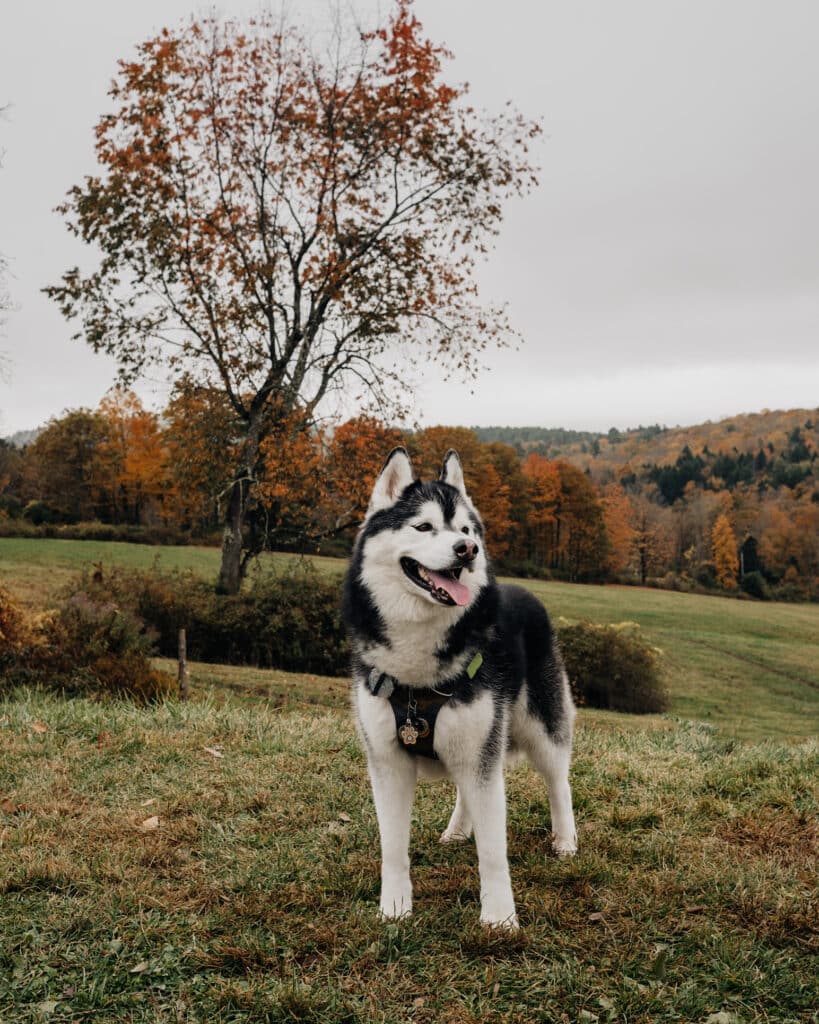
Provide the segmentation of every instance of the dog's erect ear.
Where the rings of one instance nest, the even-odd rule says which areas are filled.
[[[379,476],[376,481],[373,489],[367,514],[369,515],[393,505],[397,501],[404,489],[414,481],[414,475],[409,455],[404,447],[396,447],[390,453]]]
[[[456,488],[465,498],[467,495],[462,466],[459,456],[455,450],[451,449],[445,455],[439,480]]]

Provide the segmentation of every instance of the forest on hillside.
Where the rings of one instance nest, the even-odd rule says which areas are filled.
[[[445,451],[454,446],[461,454],[471,495],[486,523],[488,547],[501,572],[571,580],[624,582],[694,590],[714,590],[790,600],[819,600],[819,411],[796,410],[743,416],[688,428],[645,427],[599,434],[556,429],[433,427],[410,434],[365,416],[316,428],[293,413],[280,417],[265,444],[263,467],[247,524],[249,550],[278,549],[346,555],[365,511],[372,483],[386,453],[396,444],[406,444],[420,475],[436,475]],[[95,410],[76,409],[52,420],[23,448],[0,441],[0,535],[106,536],[140,540],[219,542],[222,505],[238,440],[231,410],[217,392],[181,386],[160,414],[145,410],[134,393],[113,389]]]

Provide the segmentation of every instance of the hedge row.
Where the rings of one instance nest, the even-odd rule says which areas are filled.
[[[156,571],[114,570],[95,581],[86,579],[82,587],[99,600],[111,600],[138,616],[151,631],[159,654],[176,657],[179,628],[186,630],[188,656],[191,660],[215,663],[242,664],[342,677],[348,673],[349,655],[339,602],[339,579],[318,573],[308,562],[296,562],[280,574],[261,573],[238,595],[217,595],[212,585],[190,572],[161,573]]]
[[[177,655],[179,628],[186,629],[188,657],[194,661],[249,665],[334,676],[348,675],[349,652],[340,610],[339,578],[321,574],[306,563],[296,563],[284,573],[260,575],[242,593],[225,597],[192,573],[122,570],[86,574],[69,588],[57,613],[40,626],[36,636],[28,631],[7,595],[0,594],[0,675],[8,682],[48,683],[66,692],[106,691],[150,699],[174,693],[176,680],[151,672],[149,654]],[[582,622],[575,624],[558,623],[557,632],[576,702],[589,706],[633,713],[664,712],[669,699],[663,686],[656,652],[633,630]]]
[[[173,528],[159,525],[141,526],[126,524],[107,524],[96,521],[82,522],[72,524],[34,523],[26,520],[0,517],[0,538],[38,538],[92,541],[117,541],[161,546],[174,545],[184,546],[190,543],[206,543],[204,538],[192,538],[188,535]]]

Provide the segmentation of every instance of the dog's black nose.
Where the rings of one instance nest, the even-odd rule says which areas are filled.
[[[455,544],[454,551],[459,560],[463,562],[468,562],[474,560],[479,551],[477,544],[471,540],[465,539]]]

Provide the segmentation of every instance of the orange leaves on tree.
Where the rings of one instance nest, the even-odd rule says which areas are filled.
[[[168,461],[168,454],[157,415],[144,409],[140,400],[134,393],[120,388],[113,388],[100,403],[99,412],[107,426],[107,437],[99,446],[100,459],[105,468],[116,517],[139,524],[144,521],[146,509],[151,506],[155,514],[161,514],[163,505],[170,496],[171,484]]]
[[[382,467],[387,454],[396,446],[403,444],[401,432],[385,425],[372,416],[359,416],[342,423],[333,430],[327,441],[326,461],[328,514],[330,521],[327,525],[331,532],[361,520],[367,508],[373,485]]]
[[[631,502],[623,487],[618,484],[613,484],[605,488],[601,497],[601,504],[608,545],[606,566],[609,572],[616,576],[625,572],[630,566],[633,560],[636,535],[634,524],[634,510]]]
[[[716,518],[711,535],[714,562],[717,580],[724,589],[734,589],[737,585],[738,561],[738,545],[732,524],[727,514],[723,513]]]
[[[443,75],[450,53],[426,38],[409,2],[398,0],[385,20],[369,33],[337,24],[338,46],[312,47],[295,25],[265,13],[246,23],[208,18],[163,32],[139,46],[137,59],[122,63],[111,93],[114,108],[96,126],[96,150],[101,172],[73,189],[62,209],[72,231],[102,254],[97,269],[87,275],[69,269],[59,286],[47,289],[68,318],[78,318],[89,344],[116,357],[125,381],[155,363],[172,376],[221,389],[243,426],[226,513],[221,586],[235,590],[240,580],[239,555],[266,427],[280,422],[268,402],[311,419],[329,391],[350,380],[379,401],[401,402],[393,368],[398,337],[401,359],[417,363],[429,353],[469,375],[481,348],[511,334],[504,310],[478,308],[473,267],[500,225],[503,200],[529,190],[534,174],[525,143],[539,128],[508,109],[494,118],[479,114],[463,102],[466,87],[449,85]]]

